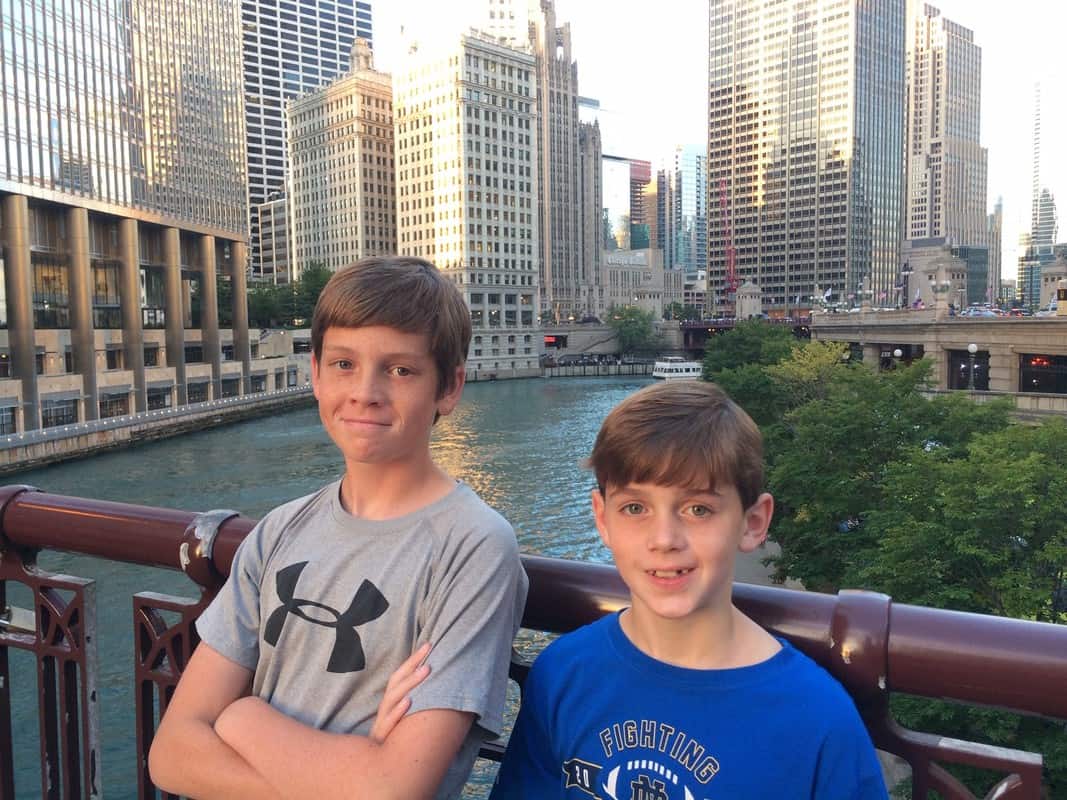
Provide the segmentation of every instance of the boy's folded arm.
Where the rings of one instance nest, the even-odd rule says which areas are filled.
[[[262,776],[216,734],[214,724],[219,715],[232,703],[247,693],[251,680],[252,672],[202,642],[197,648],[185,669],[153,740],[149,756],[149,768],[153,782],[164,791],[209,800],[228,798],[275,798],[279,797]]]
[[[365,736],[331,733],[316,729],[292,719],[258,698],[246,697],[232,704],[220,717],[216,726],[219,735],[259,773],[263,775],[281,797],[326,800],[333,798],[432,798],[473,723],[474,714],[448,709],[430,709],[410,714],[402,719],[380,744]]]

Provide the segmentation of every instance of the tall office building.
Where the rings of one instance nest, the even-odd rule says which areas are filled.
[[[675,148],[669,180],[668,222],[669,232],[665,238],[669,253],[665,253],[665,267],[693,273],[705,270],[707,266],[707,227],[708,223],[706,153],[702,147],[688,145]]]
[[[766,310],[779,313],[810,304],[816,286],[835,299],[856,293],[869,275],[875,292],[891,292],[898,270],[903,200],[905,0],[805,0],[773,5],[759,0],[710,0],[709,35],[708,234],[709,249],[708,290],[722,293],[726,283],[728,238],[735,247],[738,278],[758,284]],[[726,199],[727,215],[719,213],[721,195]]]
[[[981,49],[974,44],[972,31],[942,17],[934,5],[917,5],[909,26],[908,56],[907,179],[905,234],[906,240],[942,237],[956,246],[986,246],[987,151],[980,144]]]
[[[413,48],[405,60],[404,72],[393,75],[398,251],[431,260],[460,287],[471,310],[473,339],[466,366],[471,379],[539,375],[538,278],[537,170],[538,132],[535,102],[537,91],[536,61],[532,55],[503,45],[488,35],[473,32],[459,37],[454,46],[435,49]]]
[[[586,271],[587,281],[583,305],[590,315],[598,315],[606,306],[606,301],[601,263],[601,255],[604,248],[604,230],[601,224],[602,172],[601,168],[602,151],[599,124],[582,122],[579,128],[579,190],[581,209],[579,219],[582,248],[582,262]]]
[[[530,51],[536,59],[538,132],[539,240],[540,305],[544,315],[567,317],[587,314],[591,269],[584,263],[581,238],[579,175],[579,152],[578,69],[573,57],[570,24],[558,25],[553,0],[488,0],[487,32],[509,46]]]
[[[287,162],[286,102],[325,85],[347,70],[354,41],[358,37],[372,42],[371,4],[360,0],[242,0],[243,62],[247,128],[248,200],[250,207],[250,235],[251,275],[254,280],[285,281],[287,275],[268,271],[274,262],[263,257],[260,240],[259,206],[273,193],[285,190]]]
[[[134,0],[116,5],[75,1],[0,17],[3,113],[0,183],[4,331],[0,331],[0,434],[64,425],[249,391],[256,383],[250,371],[244,268],[246,223],[244,106],[240,58],[240,9],[235,0]],[[219,315],[233,324],[233,344],[223,362]],[[219,309],[219,281],[227,282],[232,302]]]
[[[1019,260],[1017,288],[1018,296],[1024,306],[1035,308],[1040,304],[1042,279],[1041,274],[1044,268],[1055,260],[1054,247],[1057,234],[1057,212],[1055,200],[1050,190],[1042,185],[1041,168],[1041,93],[1039,84],[1035,89],[1035,107],[1033,128],[1031,229],[1021,237],[1022,254]]]
[[[989,248],[989,283],[986,293],[991,302],[1001,301],[1002,259],[1003,211],[1002,198],[998,197],[992,213],[987,216],[987,240]]]
[[[370,44],[358,38],[352,54],[352,71],[327,86],[291,102],[287,110],[289,138],[290,178],[289,204],[294,278],[313,263],[336,270],[366,256],[394,254],[397,246],[392,80],[390,75],[374,71]]]

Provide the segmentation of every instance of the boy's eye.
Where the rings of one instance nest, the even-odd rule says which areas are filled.
[[[397,366],[392,369],[393,374],[400,377],[404,377],[412,375],[413,373],[411,369],[404,366]]]
[[[334,366],[338,368],[343,370],[347,370],[352,368],[352,361],[345,359],[339,359],[334,362]]]
[[[693,504],[689,509],[691,514],[696,517],[703,517],[711,514],[712,510],[705,505],[699,504]]]
[[[643,507],[640,503],[634,502],[630,502],[621,507],[622,514],[633,515],[638,515],[643,511]]]

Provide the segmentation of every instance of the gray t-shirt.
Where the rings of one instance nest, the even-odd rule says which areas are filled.
[[[424,641],[432,642],[431,675],[412,692],[411,713],[427,709],[452,709],[474,713],[476,721],[435,797],[441,799],[459,797],[482,740],[500,735],[512,640],[520,623],[528,588],[512,527],[462,482],[444,498],[412,514],[384,522],[356,519],[341,506],[339,480],[313,494],[278,507],[263,518],[238,548],[227,583],[196,623],[201,639],[226,657],[254,671],[253,693],[284,713],[315,728],[334,732],[368,734],[390,675]]]

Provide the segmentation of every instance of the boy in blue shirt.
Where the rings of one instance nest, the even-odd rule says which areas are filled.
[[[635,393],[607,415],[589,461],[598,481],[591,498],[597,528],[631,594],[631,606],[555,641],[537,659],[525,685],[523,702],[491,800],[570,798],[613,800],[797,800],[884,800],[887,794],[873,746],[850,697],[829,674],[786,642],[769,634],[731,604],[736,553],[751,553],[764,542],[773,512],[773,498],[763,491],[762,437],[750,417],[713,384],[693,381],[658,384]]]

